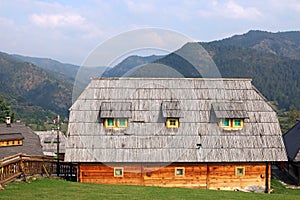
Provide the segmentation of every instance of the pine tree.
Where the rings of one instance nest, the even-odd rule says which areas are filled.
[[[11,110],[11,104],[10,102],[6,102],[2,96],[0,96],[0,123],[4,123],[6,121],[6,117],[11,117],[11,120],[13,123],[15,115]]]

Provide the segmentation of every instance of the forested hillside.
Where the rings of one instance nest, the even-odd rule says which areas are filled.
[[[253,49],[242,47],[211,44],[203,44],[206,50],[211,54],[213,59],[221,73],[222,77],[229,78],[233,77],[252,78],[253,80],[253,84],[271,101],[277,102],[279,108],[288,110],[293,105],[300,110],[300,87],[299,89],[300,81],[300,60],[296,60],[284,57],[279,57],[270,53],[264,53]]]
[[[211,44],[215,43],[221,45],[247,47],[267,53],[271,53],[278,56],[283,57],[288,57],[294,59],[300,59],[300,32],[296,31],[282,32],[274,33],[263,31],[248,31],[250,32],[240,35],[236,35],[232,37],[218,41],[210,42]]]
[[[161,56],[155,56],[155,55],[143,57],[134,55],[136,56],[130,56],[124,59],[123,61],[112,68],[108,68],[103,74],[102,77],[120,77],[124,76],[124,75],[135,67],[143,65],[149,63],[153,62],[158,59],[163,57]]]
[[[4,97],[7,101],[11,102],[12,109],[16,112],[16,118],[21,118],[29,120],[41,120],[45,121],[46,116],[52,118],[57,112],[63,116],[67,116],[69,107],[71,103],[71,97],[72,85],[67,81],[63,79],[58,79],[48,72],[30,63],[21,61],[16,59],[12,56],[4,53],[0,53],[0,95]]]

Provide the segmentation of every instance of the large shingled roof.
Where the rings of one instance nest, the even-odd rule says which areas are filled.
[[[287,158],[276,113],[252,84],[250,79],[191,79],[183,78],[179,79],[157,78],[94,78],[70,109],[69,134],[66,150],[65,160],[76,162],[251,162],[274,161],[285,161]],[[103,114],[121,117],[122,113],[128,117],[128,127],[124,129],[106,129],[103,125]],[[217,122],[219,117],[226,117],[243,118],[245,123],[244,128],[240,130],[225,130],[219,127]],[[165,118],[173,116],[179,118],[180,124],[179,129],[168,129],[165,125]],[[107,108],[115,104],[119,110]]]

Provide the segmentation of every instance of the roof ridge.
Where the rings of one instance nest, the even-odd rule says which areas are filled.
[[[213,81],[219,80],[226,81],[252,81],[252,78],[222,78],[224,77],[216,78],[158,78],[152,77],[154,78],[146,77],[95,77],[91,79],[94,80],[122,80],[120,79],[129,80],[137,80],[141,79],[146,80],[181,80],[201,80],[206,81],[204,80]]]

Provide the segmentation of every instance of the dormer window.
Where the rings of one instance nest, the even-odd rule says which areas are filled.
[[[248,118],[248,113],[247,115],[246,109],[243,103],[244,102],[236,101],[231,101],[229,102],[225,102],[213,103],[212,106],[211,114],[210,119],[211,122],[218,122],[218,126],[226,130],[239,130],[243,128],[244,126],[244,119]]]
[[[23,140],[24,138],[21,133],[9,133],[5,134],[1,134],[0,137],[0,147],[13,146],[19,146],[23,145]]]
[[[182,116],[182,112],[180,108],[180,102],[178,101],[163,101],[162,106],[162,112],[163,116],[166,120],[166,128],[179,128],[180,123],[179,122],[179,118],[183,117]]]
[[[100,113],[100,117],[103,121],[105,129],[106,128],[124,128],[128,127],[128,119],[131,118],[131,103],[129,102],[102,102],[101,104]]]

